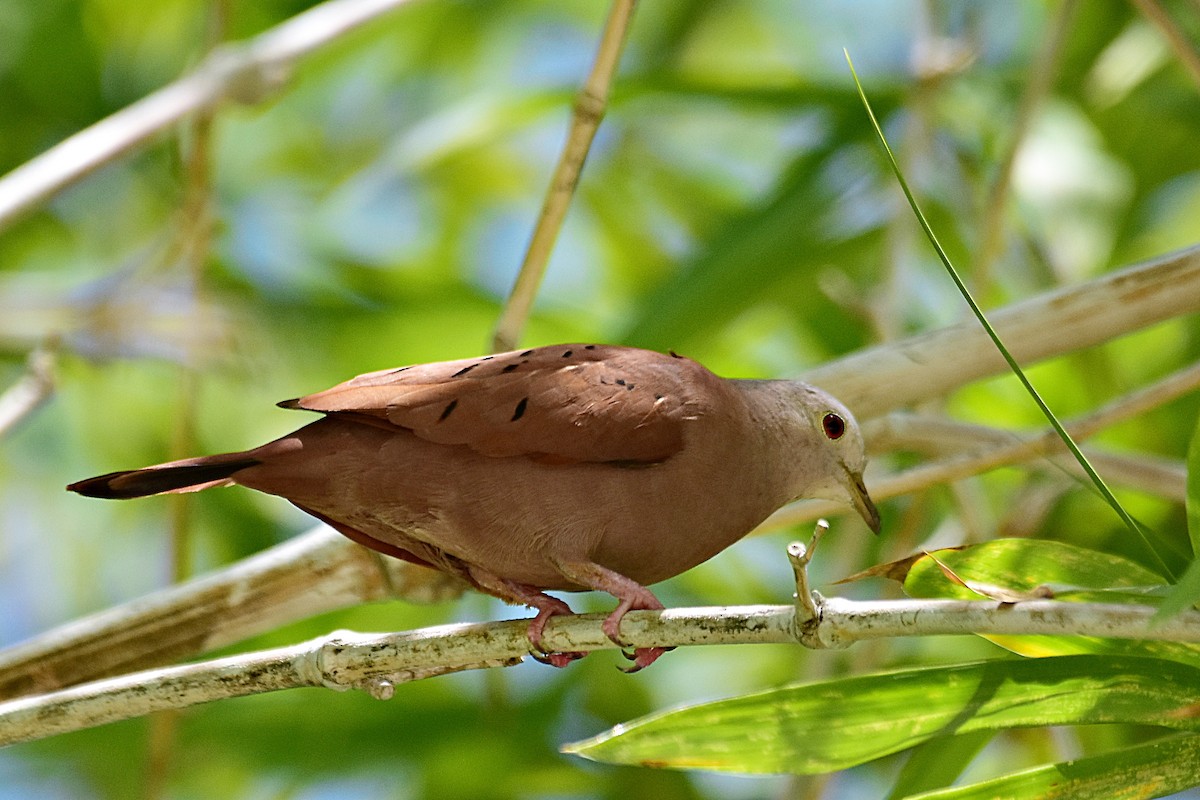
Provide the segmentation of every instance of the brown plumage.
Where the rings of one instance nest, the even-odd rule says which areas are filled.
[[[571,609],[542,590],[602,590],[621,600],[604,625],[607,635],[619,642],[619,619],[630,609],[663,607],[645,585],[677,575],[731,545],[777,508],[800,497],[823,497],[852,503],[874,531],[880,521],[861,480],[865,459],[861,436],[851,414],[829,394],[800,382],[719,379],[692,359],[625,347],[571,344],[367,373],[330,389],[279,405],[324,413],[323,419],[250,451],[190,459],[91,478],[67,487],[83,495],[119,499],[237,484],[285,498],[366,547],[461,576],[483,592],[540,610],[530,626],[530,640],[537,652],[547,619]],[[634,669],[650,664],[662,650],[638,650]],[[560,667],[579,654],[553,653],[546,659]]]

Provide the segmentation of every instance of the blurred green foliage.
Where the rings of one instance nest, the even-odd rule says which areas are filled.
[[[243,448],[292,429],[301,419],[270,404],[374,368],[481,353],[523,252],[606,10],[602,2],[424,1],[350,36],[304,63],[281,94],[258,106],[224,108],[215,119],[212,156],[215,233],[198,292],[173,250],[184,183],[179,141],[165,139],[103,168],[0,235],[0,387],[17,380],[26,353],[49,336],[62,340],[56,397],[0,445],[0,646],[163,586],[171,577],[166,501],[108,504],[68,495],[60,487],[83,476],[167,459],[186,389],[182,364],[198,372],[193,443],[197,453]],[[1121,1],[1097,0],[1071,16],[1055,74],[1016,156],[999,255],[986,276],[976,269],[986,201],[1059,3],[692,2],[640,6],[611,103],[553,258],[525,343],[597,339],[685,351],[725,375],[788,375],[857,347],[963,318],[963,307],[918,232],[878,151],[841,56],[849,47],[886,130],[943,243],[993,306],[1200,240],[1200,104],[1197,86],[1154,27]],[[149,766],[145,719],[69,735],[0,752],[0,797],[130,797],[164,776],[170,797],[800,797],[819,788],[795,778],[758,781],[590,765],[557,754],[556,745],[668,705],[882,666],[951,662],[998,652],[979,640],[898,641],[818,654],[780,646],[681,649],[638,677],[621,676],[603,654],[557,672],[532,663],[499,674],[454,676],[402,687],[390,703],[312,690],[226,702],[184,712],[166,770]],[[209,5],[199,0],[8,0],[0,6],[0,172],[7,172],[74,132],[168,83],[202,58]],[[958,496],[939,489],[883,508],[893,535],[869,542],[858,524],[839,524],[814,569],[828,580],[925,543],[962,541],[964,501],[988,538],[1004,531],[1070,541],[1139,561],[1145,556],[1099,499],[1065,484],[1044,503],[1045,479],[1010,469],[969,482]],[[1196,320],[1183,320],[1033,369],[1032,378],[1057,411],[1076,414],[1198,357]],[[200,494],[191,502],[196,571],[216,568],[307,528],[311,522],[282,501],[233,490]],[[657,590],[667,605],[786,601],[793,590],[780,539],[747,541]],[[444,607],[381,604],[298,623],[244,647],[296,641],[338,628],[395,629],[524,612],[473,596]],[[1102,743],[1139,741],[1139,731],[1099,729],[1052,738],[1000,736],[971,767],[976,779]],[[1198,401],[1190,397],[1105,434],[1105,445],[1180,458],[1195,428]],[[1037,412],[1010,377],[969,386],[949,401],[954,415],[999,424],[1040,425]],[[227,38],[248,38],[310,6],[306,1],[228,2]],[[1132,511],[1185,560],[1190,549],[1182,507],[1124,491]],[[900,756],[842,773],[822,797],[885,795]],[[1164,2],[1195,42],[1194,5]]]

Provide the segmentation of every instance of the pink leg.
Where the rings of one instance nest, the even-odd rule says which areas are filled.
[[[617,607],[603,623],[603,631],[609,639],[623,647],[627,646],[619,634],[619,626],[624,615],[631,610],[660,610],[665,607],[649,589],[621,574],[592,562],[573,562],[555,561],[555,566],[561,574],[580,585],[611,594],[619,600]],[[636,672],[648,666],[671,648],[655,648],[637,648],[632,655],[624,654],[635,663],[625,672]]]
[[[585,652],[547,652],[541,644],[546,625],[551,617],[560,615],[569,616],[574,613],[564,601],[546,594],[535,587],[500,578],[471,565],[469,569],[470,576],[480,587],[507,602],[529,606],[538,610],[537,616],[530,622],[527,632],[533,659],[560,668],[585,656]]]

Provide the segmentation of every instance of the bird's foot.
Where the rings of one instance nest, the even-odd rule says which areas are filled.
[[[565,602],[543,594],[537,605],[539,613],[529,624],[527,635],[530,645],[530,656],[538,662],[562,669],[572,662],[583,658],[587,653],[569,651],[559,652],[549,651],[543,647],[542,642],[546,625],[552,616],[569,616],[574,613]]]
[[[622,648],[622,652],[635,663],[622,671],[631,673],[639,671],[652,663],[671,648],[636,648],[632,654],[626,652],[629,646],[620,635],[620,623],[625,614],[632,610],[661,610],[665,607],[650,590],[628,577],[593,562],[577,562],[554,560],[555,566],[561,574],[578,584],[592,589],[606,592],[616,597],[620,601],[617,607],[604,621],[602,629],[607,638]]]
[[[623,655],[634,663],[628,667],[617,667],[630,675],[650,665],[665,653],[674,648],[655,647],[651,648],[637,648],[629,653],[628,644],[620,635],[620,621],[629,610],[661,610],[665,606],[647,589],[635,583],[636,591],[630,591],[618,596],[621,602],[605,621],[602,628],[606,636],[615,643],[621,646]]]
[[[562,668],[587,654],[583,652],[556,652],[547,650],[542,643],[546,625],[551,617],[573,615],[571,608],[563,601],[547,594],[536,587],[502,578],[474,565],[468,567],[468,578],[481,589],[510,603],[526,605],[538,610],[537,616],[531,621],[527,630],[527,637],[530,646],[529,653],[534,660],[557,668]]]

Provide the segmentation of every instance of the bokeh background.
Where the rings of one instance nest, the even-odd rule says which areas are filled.
[[[306,60],[284,89],[260,105],[223,107],[210,129],[212,239],[195,266],[182,254],[188,216],[184,155],[196,137],[190,128],[110,164],[0,234],[0,388],[16,382],[31,349],[57,341],[56,395],[0,443],[0,646],[151,591],[172,581],[171,509],[162,498],[118,505],[67,495],[64,484],[88,475],[165,460],[183,443],[199,454],[245,448],[292,429],[304,420],[271,404],[368,370],[483,352],[527,242],[607,9],[600,2],[424,2],[413,4]],[[789,376],[853,349],[963,319],[964,307],[916,227],[873,139],[841,52],[849,48],[887,132],[941,239],[987,305],[1004,304],[1200,240],[1200,76],[1180,55],[1197,52],[1200,12],[1194,2],[1147,1],[1171,17],[1184,42],[1174,46],[1146,13],[1125,2],[761,2],[644,2],[637,12],[614,91],[523,344],[594,340],[676,349],[729,376]],[[476,798],[481,797],[882,797],[903,755],[822,780],[721,777],[599,766],[557,754],[557,746],[652,710],[808,678],[994,654],[990,644],[938,638],[814,653],[783,646],[680,649],[635,678],[617,673],[613,654],[599,654],[559,672],[536,664],[403,686],[389,703],[313,689],[230,701],[183,712],[167,752],[148,746],[150,722],[137,720],[0,751],[0,797]],[[227,40],[251,37],[312,5],[291,1],[4,0],[0,5],[0,173],[177,78],[202,58],[215,12]],[[885,505],[885,537],[872,541],[856,520],[837,524],[817,573],[828,580],[923,544],[1011,534],[1057,538],[1145,558],[1097,498],[1010,470]],[[1033,376],[1062,413],[1082,412],[1198,357],[1200,330],[1185,319],[1039,367]],[[278,499],[227,489],[191,501],[189,571],[211,571],[311,527],[311,520]],[[669,606],[789,601],[793,589],[782,536],[753,538],[656,590]],[[298,642],[338,628],[394,630],[525,613],[473,595],[440,607],[385,603],[305,620],[237,649]],[[1089,741],[1124,741],[1137,732],[1102,729],[1002,737],[979,758],[974,773],[1071,756]],[[1198,403],[1188,398],[1105,434],[1107,445],[1181,458],[1194,429]],[[1009,378],[965,388],[948,403],[956,417],[1012,426],[1037,426],[1037,412]],[[1186,555],[1182,510],[1160,500],[1125,492],[1133,512]],[[888,597],[896,590],[881,584],[839,590]],[[605,609],[604,598],[580,596],[578,608]]]

